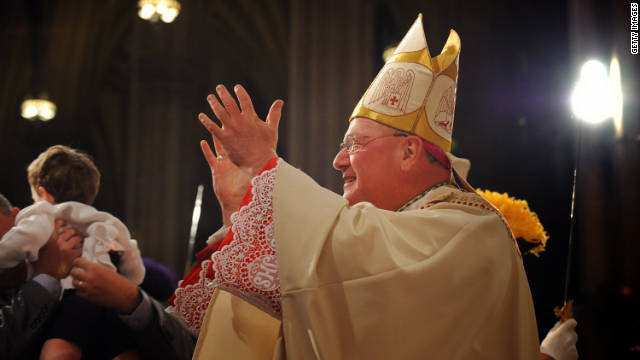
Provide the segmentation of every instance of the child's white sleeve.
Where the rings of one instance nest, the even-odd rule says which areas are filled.
[[[89,235],[85,240],[83,252],[83,257],[95,262],[100,263],[115,269],[109,257],[109,251],[116,251],[121,255],[117,271],[137,285],[139,285],[144,279],[145,271],[140,252],[136,241],[130,238],[130,234],[126,226],[120,220],[105,212],[97,212],[91,216],[92,224],[86,229]]]
[[[11,268],[22,262],[26,259],[31,262],[37,261],[39,251],[47,242],[54,228],[54,221],[51,215],[34,212],[31,206],[21,211],[16,218],[16,224],[4,235],[0,241],[0,268]]]
[[[130,238],[130,247],[121,253],[121,262],[119,268],[119,272],[137,285],[141,284],[144,279],[145,273],[145,269],[136,240]]]

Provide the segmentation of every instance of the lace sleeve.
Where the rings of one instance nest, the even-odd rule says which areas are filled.
[[[278,159],[273,159],[263,172],[252,180],[249,202],[232,215],[232,227],[233,239],[212,255],[212,267],[215,272],[215,279],[216,287],[226,290],[240,297],[278,318],[281,318],[280,288],[278,266],[276,255],[273,222],[273,193]]]
[[[166,310],[184,324],[194,335],[198,335],[207,309],[216,287],[230,291],[275,316],[280,318],[280,292],[273,230],[272,211],[272,192],[278,158],[273,158],[264,168],[260,175],[253,179],[250,187],[242,201],[239,211],[232,215],[233,225],[224,238],[209,245],[197,254],[198,262],[179,285],[174,294],[169,300],[170,305]]]

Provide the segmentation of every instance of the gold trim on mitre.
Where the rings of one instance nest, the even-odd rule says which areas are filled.
[[[460,46],[460,39],[457,33],[452,29],[442,52],[433,59],[430,55],[423,29],[421,13],[398,46],[395,52],[380,71],[356,106],[350,118],[365,117],[397,129],[417,135],[439,147],[446,152],[450,152],[457,86]]]

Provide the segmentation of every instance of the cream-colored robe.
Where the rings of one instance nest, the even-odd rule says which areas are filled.
[[[277,170],[273,200],[276,244],[282,307],[281,342],[266,346],[266,352],[274,351],[275,357],[297,359],[539,359],[539,345],[532,301],[520,254],[509,230],[499,214],[477,195],[446,186],[433,190],[409,210],[401,213],[381,210],[366,202],[350,207],[342,197],[319,186],[302,172],[281,161]],[[228,322],[215,320],[233,311],[230,306],[216,305],[217,296],[209,309],[194,359],[230,358],[224,349],[237,334]],[[255,346],[261,336],[274,338],[277,327],[272,325],[254,339],[241,339],[245,346]],[[257,323],[264,321],[263,315],[253,317]],[[225,299],[233,296],[222,291]]]

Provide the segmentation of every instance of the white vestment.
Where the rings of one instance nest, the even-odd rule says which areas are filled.
[[[270,325],[263,335],[271,339],[280,330],[281,339],[268,345],[274,357],[300,359],[539,359],[539,344],[532,300],[521,257],[510,230],[499,212],[477,194],[446,186],[434,189],[404,212],[383,211],[366,202],[351,206],[340,196],[319,186],[305,174],[280,160],[276,168],[262,173],[252,181],[253,200],[233,216],[234,240],[211,257],[217,274],[214,285],[223,296],[214,296],[203,325],[194,359],[227,358],[232,337],[249,347],[261,342],[239,333],[233,321],[223,321],[223,314],[236,314],[240,306],[230,307],[217,300],[237,296],[282,320],[280,329]],[[261,248],[259,256],[245,256],[252,246]],[[247,257],[246,264],[225,263],[238,260],[238,253]],[[278,259],[269,263],[269,248]],[[269,283],[274,264],[277,270],[275,279]],[[251,242],[249,236],[259,237],[261,241]],[[249,278],[237,275],[249,273]]]

